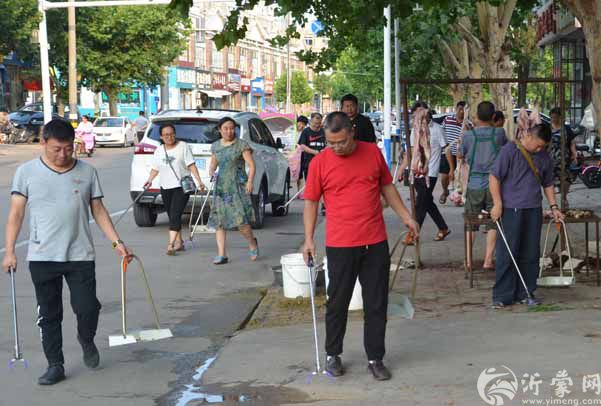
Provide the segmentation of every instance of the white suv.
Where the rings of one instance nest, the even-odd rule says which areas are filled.
[[[222,110],[204,110],[167,110],[153,117],[143,138],[135,147],[131,170],[130,193],[132,199],[138,197],[150,173],[152,156],[160,143],[159,126],[164,123],[172,123],[176,129],[176,136],[190,145],[203,182],[207,186],[210,181],[208,173],[211,144],[221,138],[215,124],[222,118],[229,116],[237,122],[236,132],[239,137],[249,142],[252,148],[256,167],[256,174],[254,180],[254,192],[252,196],[256,220],[252,227],[263,228],[266,204],[271,203],[273,216],[286,216],[289,209],[280,207],[288,201],[290,194],[290,172],[287,160],[279,150],[283,147],[280,139],[274,140],[268,128],[256,113]],[[164,209],[159,187],[159,178],[157,177],[150,188],[134,206],[134,220],[139,227],[150,227],[155,225],[157,216]],[[197,194],[196,208],[200,207],[205,196]],[[186,211],[189,212],[195,195],[192,195]],[[211,199],[206,203],[209,207]]]

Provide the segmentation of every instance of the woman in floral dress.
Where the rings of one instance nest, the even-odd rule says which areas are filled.
[[[219,166],[216,177],[213,202],[211,208],[208,225],[216,229],[216,237],[218,253],[213,262],[216,265],[228,263],[228,259],[225,246],[227,230],[232,230],[237,228],[249,244],[248,254],[251,260],[255,261],[259,254],[258,243],[252,232],[251,225],[255,218],[251,197],[255,172],[255,166],[250,145],[245,141],[236,137],[236,123],[231,117],[225,117],[219,121],[217,126],[222,138],[211,145],[212,156],[209,171],[211,176],[215,175]],[[249,167],[248,176],[245,170],[245,164]]]

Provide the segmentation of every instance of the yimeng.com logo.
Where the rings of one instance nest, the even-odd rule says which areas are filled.
[[[477,389],[480,396],[485,403],[492,406],[502,406],[514,399],[518,391],[518,380],[513,371],[506,366],[502,365],[500,369],[490,368],[483,370],[478,379],[477,384]]]

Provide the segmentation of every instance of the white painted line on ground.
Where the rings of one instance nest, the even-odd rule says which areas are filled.
[[[117,216],[119,216],[124,213],[131,210],[132,209],[125,209],[110,214],[110,218]],[[28,244],[29,240],[23,240],[21,241],[16,243],[15,245],[15,249],[16,249]],[[1,249],[0,250],[0,254],[4,253],[7,249],[3,248]],[[91,224],[95,223],[95,222],[94,218],[88,222]]]

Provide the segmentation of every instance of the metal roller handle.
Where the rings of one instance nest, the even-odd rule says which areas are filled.
[[[12,308],[13,326],[15,343],[14,346],[14,357],[13,361],[22,360],[22,355],[20,350],[19,333],[18,327],[17,308],[16,298],[15,277],[14,275],[16,271],[14,267],[9,267],[9,272],[11,280],[11,290]]]
[[[209,199],[212,192],[214,191],[217,179],[217,174],[216,174],[211,177],[211,178],[208,190],[206,196],[204,200],[197,219],[194,225],[194,226],[190,232],[190,240],[192,240],[194,234],[203,215],[204,209],[208,200]],[[190,219],[191,221],[192,217],[192,215]],[[203,224],[204,226],[204,221]]]
[[[315,298],[314,275],[313,277],[314,269],[314,261],[312,256],[309,256],[308,263],[309,272],[310,280],[310,290],[311,302],[313,325],[314,335],[315,353],[316,369],[313,374],[319,374],[321,370],[319,355],[319,341],[317,329],[317,317],[315,303]]]

